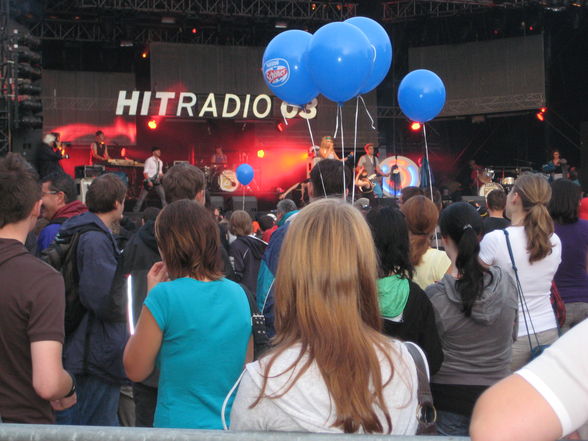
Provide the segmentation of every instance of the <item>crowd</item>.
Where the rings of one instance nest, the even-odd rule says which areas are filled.
[[[189,164],[174,165],[162,178],[165,208],[144,210],[140,227],[122,219],[127,188],[118,177],[107,173],[92,181],[84,204],[76,200],[72,179],[62,174],[50,174],[41,181],[21,156],[10,154],[0,160],[0,359],[0,417],[3,422],[214,429],[407,434],[469,435],[476,440],[513,439],[553,440],[585,429],[588,421],[588,356],[581,343],[588,337],[588,221],[580,219],[581,189],[569,180],[548,181],[533,173],[520,176],[509,193],[490,193],[487,217],[466,201],[443,207],[437,198],[430,199],[418,188],[405,188],[397,204],[355,206],[345,201],[353,173],[338,159],[324,159],[312,169],[307,187],[310,203],[300,210],[288,199],[279,200],[275,213],[254,219],[242,209],[225,216],[206,207],[204,174]]]

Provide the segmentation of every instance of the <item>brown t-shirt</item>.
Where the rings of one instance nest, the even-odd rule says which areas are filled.
[[[0,239],[0,416],[3,422],[32,423],[54,423],[54,414],[49,402],[39,397],[33,388],[32,377],[31,343],[39,341],[64,341],[64,312],[65,306],[64,283],[60,274],[52,268],[27,252],[22,243],[11,239]]]

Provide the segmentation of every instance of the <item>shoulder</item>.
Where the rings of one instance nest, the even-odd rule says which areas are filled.
[[[433,301],[434,298],[443,295],[445,295],[445,287],[443,283],[443,280],[448,276],[446,275],[442,280],[434,283],[426,287],[424,291],[429,300]]]
[[[62,293],[64,288],[64,282],[61,274],[47,263],[37,258],[30,254],[24,254],[13,259],[11,263],[21,271],[27,275],[21,278],[23,288],[35,286],[42,287],[43,295],[47,292],[53,292],[57,290]]]

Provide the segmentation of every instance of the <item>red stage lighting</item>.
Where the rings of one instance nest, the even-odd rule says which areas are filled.
[[[286,127],[285,128],[285,124],[282,122],[278,122],[278,123],[276,127],[279,132],[284,132]]]
[[[147,51],[143,51],[141,54],[141,58],[145,59],[148,58],[148,53]]]
[[[542,107],[538,113],[536,115],[537,119],[542,122],[545,121],[545,113],[547,112],[547,108],[546,107]]]
[[[264,158],[265,157],[265,153],[263,149],[259,149],[257,152],[257,156],[260,158]]]
[[[126,157],[127,153],[127,151],[125,147],[122,147],[120,153],[121,157]]]
[[[421,123],[417,122],[412,122],[410,126],[411,130],[414,131],[419,131],[422,127]]]
[[[191,34],[197,34],[198,31],[197,28],[193,27],[195,28],[192,28],[191,32],[193,33]]]
[[[152,119],[148,121],[147,125],[149,129],[153,130],[157,129],[158,125],[156,120]]]

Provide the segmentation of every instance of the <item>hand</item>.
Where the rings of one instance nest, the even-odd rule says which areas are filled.
[[[150,180],[148,180],[147,183],[148,187],[152,188],[153,186],[153,182]]]
[[[51,401],[50,403],[52,407],[55,411],[59,411],[67,409],[71,407],[77,403],[77,394],[74,393],[73,395],[69,397]]]
[[[166,266],[163,262],[156,262],[151,268],[147,276],[148,292],[155,286],[159,283],[169,280],[169,277]]]

